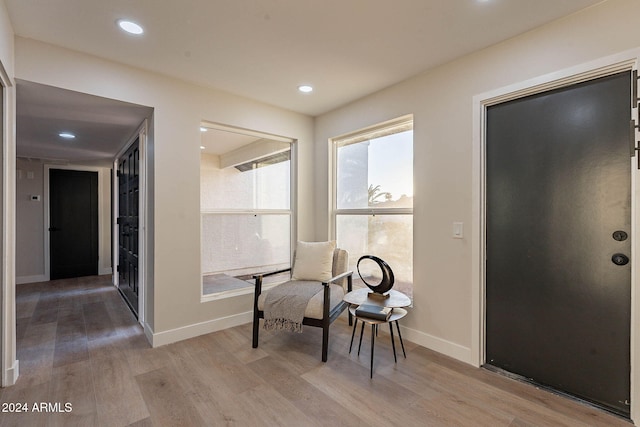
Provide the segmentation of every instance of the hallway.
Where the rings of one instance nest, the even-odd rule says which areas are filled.
[[[86,425],[97,425],[97,413],[104,415],[104,425],[125,425],[148,416],[144,402],[137,390],[133,373],[144,371],[146,353],[152,351],[139,324],[111,283],[111,276],[94,276],[18,285],[16,300],[17,326],[17,357],[20,362],[20,376],[16,386],[0,390],[0,401],[5,402],[26,402],[30,405],[41,402],[60,402],[63,410],[66,402],[72,403],[72,412],[51,414],[2,414],[0,425],[68,425],[71,421]]]

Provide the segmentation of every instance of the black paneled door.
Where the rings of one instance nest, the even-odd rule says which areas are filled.
[[[86,276],[98,274],[98,172],[57,169],[49,169],[49,222],[50,276],[51,280]]]
[[[630,72],[615,75],[507,102],[487,108],[486,177],[487,181],[486,284],[486,363],[543,385],[560,390],[628,417],[630,408],[630,312],[631,266],[628,261],[631,253],[631,165],[629,144],[630,96]]]
[[[137,139],[118,160],[118,245],[119,249],[118,264],[118,288],[136,315],[138,311],[139,283],[139,272],[138,268],[139,248],[138,236],[139,224],[138,212],[139,208],[139,162],[140,158],[139,151],[139,140]]]

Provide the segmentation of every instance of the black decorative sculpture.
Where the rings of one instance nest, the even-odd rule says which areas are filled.
[[[373,291],[374,293],[382,295],[390,290],[393,286],[395,281],[393,272],[388,264],[383,260],[378,257],[371,255],[365,255],[359,258],[357,265],[358,274],[367,287]],[[360,272],[359,266],[361,261],[366,259],[370,259],[377,263],[381,270],[382,274],[382,279],[380,283],[376,285],[369,284],[364,278]]]

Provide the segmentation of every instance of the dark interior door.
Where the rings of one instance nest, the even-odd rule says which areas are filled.
[[[49,175],[50,195],[50,276],[51,280],[66,278],[94,275],[98,275],[98,172],[55,169],[50,169]]]
[[[630,264],[625,263],[631,252],[631,182],[628,133],[630,114],[630,73],[622,73],[490,107],[487,112],[486,359],[489,364],[544,385],[563,391],[627,416],[630,409]]]
[[[118,211],[118,243],[119,247],[118,268],[118,285],[119,289],[133,311],[137,316],[138,308],[139,286],[138,261],[138,227],[139,221],[138,217],[139,199],[139,140],[136,140],[118,161],[118,192],[119,196]]]

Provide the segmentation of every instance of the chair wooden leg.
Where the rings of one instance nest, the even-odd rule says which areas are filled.
[[[328,324],[325,326],[323,326],[323,332],[322,353],[322,361],[325,362],[327,361],[328,351],[329,328]]]
[[[254,313],[253,324],[253,340],[252,345],[253,349],[258,347],[259,327],[259,318],[257,314],[258,313]]]

